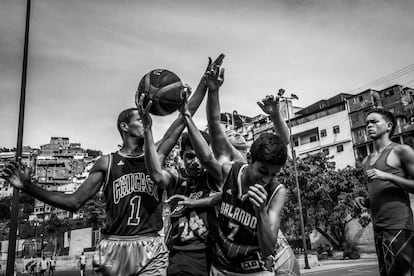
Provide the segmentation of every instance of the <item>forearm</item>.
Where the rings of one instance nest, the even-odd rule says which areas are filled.
[[[401,188],[405,190],[410,193],[414,193],[414,180],[407,179],[393,174],[388,174],[387,179],[397,185]]]
[[[263,257],[268,257],[268,256],[273,254],[276,247],[278,229],[275,229],[275,227],[271,225],[269,217],[265,210],[262,211],[258,212],[257,213],[257,221],[258,239],[260,248],[260,252]]]
[[[216,90],[209,90],[207,100],[206,109],[206,113],[208,125],[211,134],[212,134],[213,137],[215,133],[220,133],[222,130],[220,123],[220,105],[218,97],[218,89]]]
[[[172,149],[177,142],[179,138],[185,127],[185,122],[181,115],[171,124],[171,125],[167,130],[163,137],[161,141],[157,143],[157,150],[160,162],[163,163],[166,157]],[[191,98],[189,99],[188,106],[191,116],[193,116],[199,107],[205,96],[207,88],[204,82],[203,78],[202,78],[196,90]]]
[[[270,116],[272,121],[274,125],[274,129],[276,134],[288,144],[289,144],[290,140],[289,130],[287,125],[285,121],[280,114],[273,114]]]
[[[208,197],[195,200],[191,206],[191,208],[204,207],[212,207],[219,204],[221,201],[222,197],[222,193],[217,193]]]
[[[146,128],[144,131],[144,136],[145,142],[144,147],[145,155],[144,155],[146,167],[151,178],[155,183],[155,184],[159,186],[163,186],[165,182],[163,178],[162,169],[155,147],[152,133],[151,128]]]
[[[77,211],[83,203],[75,199],[71,194],[67,194],[56,192],[49,191],[38,186],[30,182],[25,184],[24,192],[45,203],[52,206],[65,210],[73,212]]]
[[[208,162],[214,159],[214,157],[207,143],[198,129],[195,124],[191,117],[187,114],[183,115],[183,116],[190,135],[189,136],[194,149],[200,161],[203,165]]]

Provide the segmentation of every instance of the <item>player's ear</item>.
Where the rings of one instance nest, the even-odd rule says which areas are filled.
[[[121,122],[120,125],[120,127],[122,131],[127,131],[128,129],[128,124],[125,122]]]
[[[387,122],[387,128],[388,126],[387,132],[390,132],[393,126],[393,123],[391,122]]]

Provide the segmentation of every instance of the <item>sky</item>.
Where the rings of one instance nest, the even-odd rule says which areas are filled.
[[[208,58],[224,53],[225,81],[220,91],[221,110],[252,116],[259,115],[261,111],[256,102],[269,94],[275,94],[281,88],[300,97],[293,105],[304,107],[342,92],[357,93],[369,88],[380,89],[396,84],[414,86],[414,0],[389,1],[381,0],[282,0],[278,1],[218,0],[199,1],[183,0],[117,0],[34,0],[31,6],[30,32],[23,144],[36,148],[49,142],[52,136],[69,137],[70,141],[80,143],[85,148],[101,150],[105,153],[115,151],[121,142],[116,126],[116,118],[123,109],[134,106],[134,95],[141,77],[152,69],[161,68],[170,70],[195,89],[206,67]],[[0,0],[0,147],[15,147],[17,143],[17,129],[21,84],[26,0]],[[154,137],[158,141],[178,113],[163,117],[153,116]],[[193,118],[201,129],[206,126],[205,101]]]

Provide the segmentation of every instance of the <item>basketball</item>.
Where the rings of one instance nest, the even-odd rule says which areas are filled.
[[[152,105],[149,111],[152,114],[162,116],[170,114],[179,109],[183,103],[183,85],[179,77],[172,72],[164,69],[155,69],[144,75],[140,81],[137,91],[138,98],[140,98],[142,93],[146,95],[144,99],[144,106],[146,106],[151,99],[152,101]]]

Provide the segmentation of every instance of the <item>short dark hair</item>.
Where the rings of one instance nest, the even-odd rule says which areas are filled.
[[[389,135],[390,139],[393,136],[397,123],[396,119],[394,115],[394,114],[389,111],[382,108],[374,108],[370,110],[369,110],[366,116],[370,115],[370,114],[374,113],[382,115],[385,120],[392,123],[392,127],[390,132]]]
[[[122,136],[122,131],[120,125],[122,122],[129,123],[130,123],[132,116],[133,118],[134,112],[135,111],[137,111],[137,108],[130,108],[123,110],[119,115],[117,121],[117,128],[121,136]]]
[[[189,148],[193,149],[193,146],[190,139],[189,134],[188,132],[184,132],[181,137],[180,148],[180,156],[183,157],[184,151],[187,149],[185,148]],[[211,137],[210,136],[207,132],[203,131],[200,131],[200,132],[207,143],[210,145],[211,141]]]
[[[285,142],[281,138],[275,134],[271,133],[263,133],[254,141],[250,149],[251,162],[259,161],[268,163],[274,165],[284,165],[287,159],[287,146]]]

